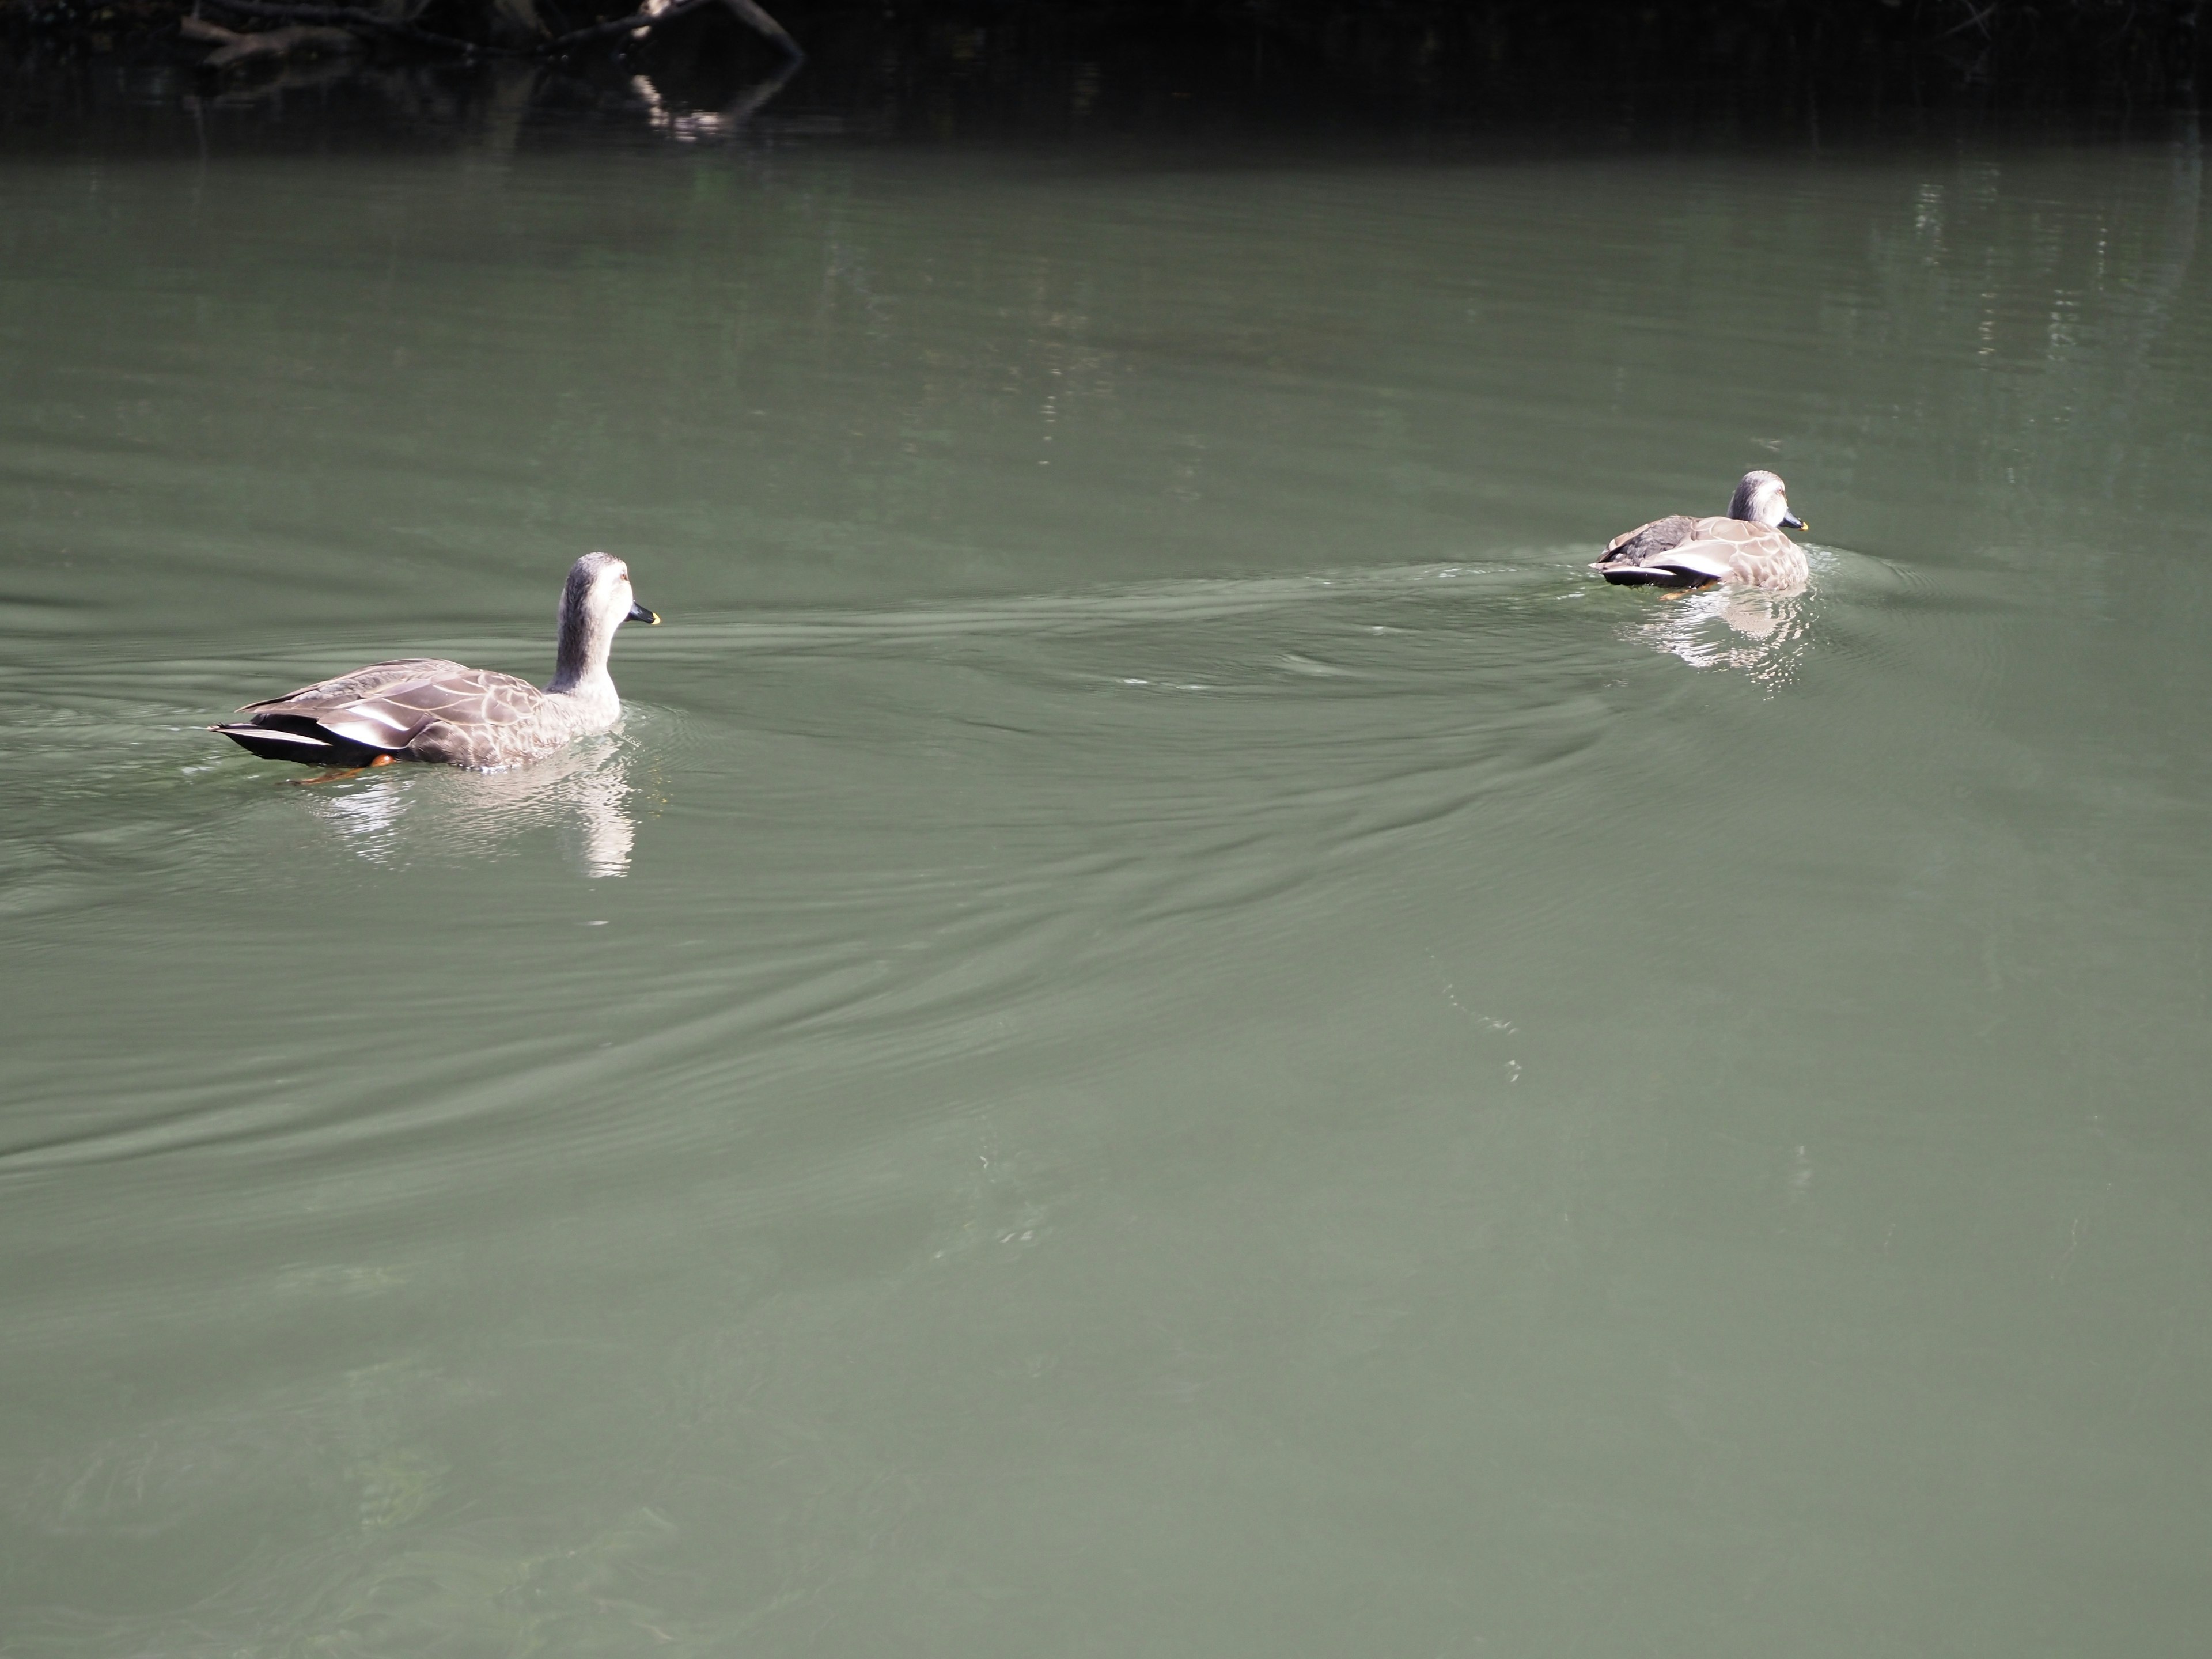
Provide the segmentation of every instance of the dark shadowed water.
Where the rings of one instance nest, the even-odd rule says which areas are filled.
[[[823,143],[13,160],[0,181],[0,1653],[27,1655],[2175,1655],[2201,1653],[2212,1604],[2212,878],[2211,314],[2199,149],[2186,130],[2127,143],[1990,136],[1738,151],[903,149]],[[588,549],[618,551],[667,625],[617,641],[627,725],[538,768],[491,777],[405,767],[314,784],[201,729],[239,704],[382,655],[444,654],[543,678],[562,573]],[[1717,511],[1751,465],[1780,471],[1812,528],[1806,593],[1667,600],[1597,583],[1584,566],[1606,536],[1665,510]]]

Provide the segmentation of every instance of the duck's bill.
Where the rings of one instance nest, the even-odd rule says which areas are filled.
[[[1809,528],[1808,523],[1793,514],[1785,512],[1780,522],[1784,527],[1802,531]]]
[[[661,620],[656,613],[637,603],[634,603],[627,615],[627,620],[644,623],[649,625],[658,625]]]

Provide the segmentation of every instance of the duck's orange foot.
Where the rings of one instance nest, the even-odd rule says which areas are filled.
[[[352,778],[368,769],[396,763],[398,757],[390,754],[379,754],[361,766],[337,769],[308,777],[288,780],[295,787],[311,786]]]

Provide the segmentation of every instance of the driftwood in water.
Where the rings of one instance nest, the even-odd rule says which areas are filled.
[[[255,58],[286,58],[295,55],[349,54],[362,50],[360,39],[344,28],[296,24],[264,31],[234,32],[195,16],[187,16],[179,21],[179,32],[185,38],[215,45],[221,48],[204,59],[204,67],[219,69]]]

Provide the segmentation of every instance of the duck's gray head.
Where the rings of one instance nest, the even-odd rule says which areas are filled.
[[[556,676],[547,689],[568,690],[590,676],[603,673],[614,634],[623,622],[633,620],[658,624],[659,617],[635,601],[626,563],[614,556],[599,550],[581,556],[570,568],[561,602]]]
[[[1735,489],[1729,510],[1729,518],[1759,523],[1769,526],[1803,530],[1808,527],[1805,522],[1790,512],[1784,480],[1771,471],[1756,470],[1745,474]]]
[[[564,629],[575,623],[588,625],[592,631],[609,635],[624,620],[658,624],[659,617],[635,601],[626,563],[605,551],[595,551],[578,558],[568,574],[562,603],[562,620]]]

